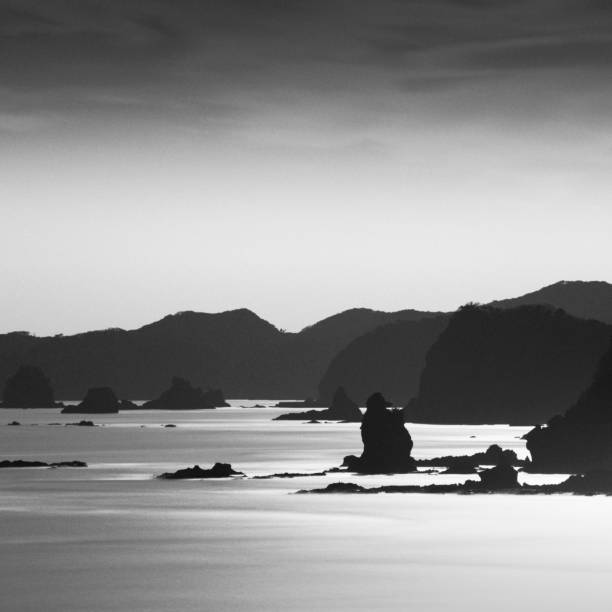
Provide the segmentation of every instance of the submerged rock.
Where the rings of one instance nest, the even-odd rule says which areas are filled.
[[[51,408],[61,406],[61,404],[57,404],[54,399],[54,393],[50,381],[39,367],[28,365],[22,365],[13,376],[9,378],[6,382],[3,393],[1,406],[5,408]]]
[[[612,469],[612,345],[600,362],[599,366],[592,383],[573,406],[563,415],[552,418],[545,427],[538,425],[524,436],[527,442],[527,447],[532,457],[531,471],[570,473],[574,473],[605,469]]]
[[[244,473],[233,470],[231,464],[223,463],[215,463],[213,467],[209,469],[203,469],[198,465],[196,465],[191,468],[180,469],[175,472],[169,472],[159,475],[158,478],[163,479],[192,479],[215,478],[225,478],[233,476],[244,476]]]
[[[13,421],[9,423],[8,422],[8,426],[20,426],[21,424],[21,423],[17,421]]]
[[[145,402],[141,408],[146,409],[176,410],[199,409],[212,409],[216,407],[226,407],[230,405],[225,401],[222,391],[217,389],[210,389],[205,392],[199,387],[193,387],[189,381],[180,377],[173,377],[170,388],[163,392],[159,398]]]
[[[416,461],[410,456],[413,445],[411,437],[405,426],[401,410],[389,410],[390,405],[379,392],[369,397],[366,403],[367,408],[361,424],[361,435],[364,448],[361,457],[350,456],[346,457],[343,464],[351,471],[362,473],[402,473],[416,471]]]
[[[329,407],[323,410],[312,410],[301,412],[288,413],[277,416],[274,420],[308,420],[312,422],[320,420],[331,420],[349,422],[361,422],[362,418],[362,414],[356,403],[348,397],[343,387],[339,387],[336,391]]]
[[[66,423],[66,426],[71,426],[90,427],[95,427],[95,423],[93,421],[87,420],[81,420],[81,421],[74,423]]]

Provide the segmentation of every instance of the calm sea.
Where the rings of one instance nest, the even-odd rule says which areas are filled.
[[[221,460],[250,475],[289,471],[313,472],[339,464],[345,454],[361,452],[357,424],[312,424],[271,421],[282,409],[242,407],[273,402],[237,400],[232,408],[191,412],[136,412],[91,417],[100,427],[66,427],[62,424],[79,420],[76,415],[60,415],[58,410],[0,411],[0,459],[86,460],[88,469],[0,469],[0,610],[9,612],[162,611],[404,611],[545,610],[608,609],[612,565],[612,499],[601,497],[484,495],[478,496],[409,494],[361,496],[296,496],[292,492],[346,479],[366,485],[394,483],[457,482],[465,477],[423,474],[342,478],[338,475],[280,480],[159,481],[153,475],[198,463],[204,467]],[[526,455],[521,436],[528,428],[500,426],[442,426],[410,425],[416,457],[471,453],[496,443]],[[4,426],[13,419],[22,422],[21,428]],[[528,477],[530,483],[545,480],[537,475]],[[545,481],[559,481],[563,476],[548,476]]]

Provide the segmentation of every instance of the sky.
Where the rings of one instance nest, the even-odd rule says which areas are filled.
[[[559,280],[612,280],[612,4],[606,0],[93,0],[0,0],[0,332],[25,329],[38,334],[71,333],[107,327],[133,328],[180,310],[221,311],[245,306],[283,329],[296,330],[346,308],[451,310],[471,300],[483,302],[519,295]]]

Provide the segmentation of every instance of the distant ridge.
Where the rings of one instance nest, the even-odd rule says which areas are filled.
[[[589,319],[594,319],[608,323],[612,323],[612,284],[602,281],[560,281],[558,282],[518,297],[494,301],[488,304],[495,307],[506,308],[532,304],[541,304],[550,305],[564,310],[574,316]]]
[[[437,324],[423,322],[445,313],[410,310],[387,312],[363,308],[353,308],[326,318],[296,333],[285,333],[247,308],[216,313],[178,312],[133,330],[114,328],[81,333],[70,336],[36,337],[22,331],[0,335],[0,385],[23,364],[39,365],[51,380],[59,399],[80,399],[90,387],[109,386],[122,398],[149,399],[160,394],[167,380],[176,375],[186,378],[202,388],[221,388],[228,397],[281,399],[315,397],[320,383],[322,395],[330,395],[336,387],[344,385],[358,400],[375,383],[400,402],[415,394],[426,352],[437,337]],[[612,285],[605,282],[562,281],[520,297],[492,302],[496,306],[508,308],[524,304],[550,304],[576,316],[612,323]]]

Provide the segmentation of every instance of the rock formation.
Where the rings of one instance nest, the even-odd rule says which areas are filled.
[[[54,393],[50,381],[39,367],[28,365],[22,365],[13,376],[8,379],[5,384],[1,406],[5,408],[50,408],[59,406],[54,402]]]
[[[205,392],[199,387],[192,386],[190,382],[183,378],[177,377],[173,377],[170,388],[163,392],[159,398],[144,403],[142,407],[144,409],[179,410],[196,409],[211,409],[217,407],[221,407],[230,406],[225,401],[221,390],[209,390]]]
[[[527,447],[532,457],[531,471],[570,473],[584,472],[589,470],[612,469],[612,346],[602,359],[591,384],[572,407],[563,415],[552,418],[545,427],[537,426],[526,435]]]
[[[24,467],[28,468],[35,467],[87,467],[87,463],[78,460],[57,462],[49,463],[40,461],[20,460],[2,460],[0,463],[0,468],[19,468]]]
[[[163,473],[157,477],[161,479],[192,479],[215,478],[225,478],[233,476],[244,476],[244,473],[233,470],[231,464],[216,462],[212,468],[208,469],[203,469],[198,465],[196,465],[191,468],[186,468],[171,472]]]
[[[312,422],[317,422],[320,420],[329,420],[351,422],[361,422],[362,418],[362,414],[356,403],[348,397],[343,387],[339,387],[335,392],[330,407],[322,410],[311,410],[300,412],[288,413],[277,416],[274,420],[304,420]]]
[[[362,473],[404,473],[416,470],[416,462],[411,456],[413,443],[410,435],[404,424],[402,412],[398,410],[389,410],[391,404],[385,400],[381,393],[375,393],[368,398],[361,426],[361,435],[364,448],[361,457],[350,456],[345,457],[344,464],[350,471]]]
[[[474,473],[478,466],[504,464],[518,466],[522,466],[525,462],[518,459],[516,453],[511,450],[503,450],[499,445],[495,444],[488,447],[486,451],[477,453],[471,455],[455,456],[445,456],[419,460],[417,462],[418,467],[443,467],[447,468],[445,473],[463,474]]]
[[[66,406],[61,413],[73,414],[86,413],[117,413],[121,407],[121,403],[116,396],[113,390],[108,387],[99,387],[97,388],[90,388],[82,402],[75,406]]]

